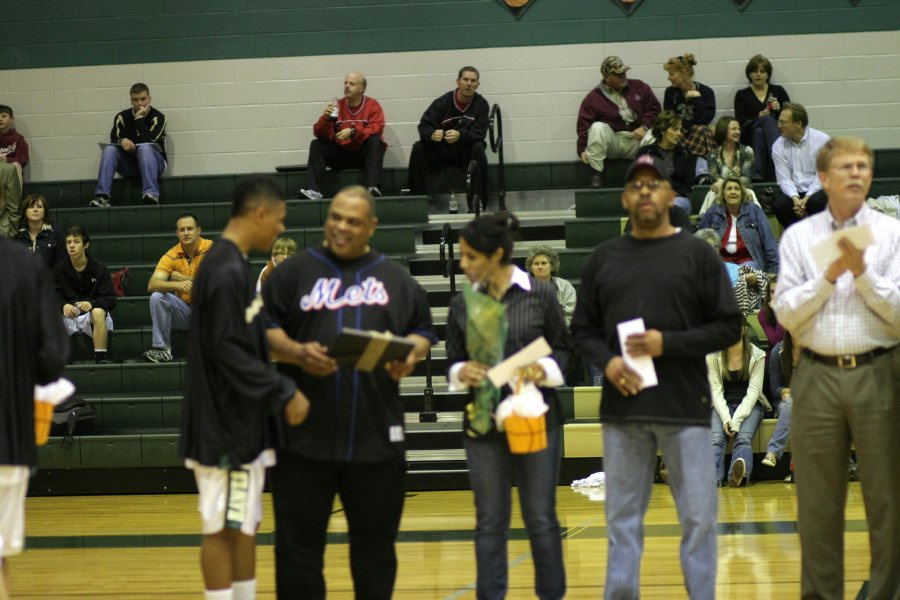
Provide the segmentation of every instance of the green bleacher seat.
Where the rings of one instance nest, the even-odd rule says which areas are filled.
[[[604,217],[600,218],[586,218],[565,221],[566,248],[593,248],[602,241],[621,236],[624,223],[626,219],[622,217]]]

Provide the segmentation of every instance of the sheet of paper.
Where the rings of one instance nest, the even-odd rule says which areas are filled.
[[[488,377],[495,387],[499,388],[511,380],[514,374],[516,369],[529,365],[541,358],[548,356],[552,353],[552,350],[543,336],[531,343],[520,351],[509,357],[489,370],[487,374]]]
[[[628,366],[639,374],[642,380],[641,390],[658,385],[658,380],[653,361],[650,356],[633,357],[625,352],[626,340],[630,335],[643,333],[646,331],[644,322],[642,318],[639,318],[622,322],[617,325],[620,346],[623,350],[622,355],[625,362]]]
[[[841,252],[838,246],[838,241],[842,238],[846,238],[856,247],[863,250],[875,242],[871,227],[867,224],[857,226],[839,230],[835,232],[828,237],[814,245],[811,250],[812,256],[818,267],[824,271],[827,267],[841,256]]]

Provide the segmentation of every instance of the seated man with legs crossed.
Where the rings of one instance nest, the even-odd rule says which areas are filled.
[[[143,357],[150,362],[167,362],[172,360],[171,345],[171,329],[188,330],[191,311],[191,294],[195,275],[204,257],[214,242],[201,237],[201,228],[196,216],[190,213],[182,213],[176,221],[176,233],[180,242],[169,249],[159,262],[148,283],[147,289],[150,294],[150,308],[152,323],[152,348],[143,353]]]

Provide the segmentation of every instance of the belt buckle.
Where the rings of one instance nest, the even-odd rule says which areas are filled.
[[[844,355],[837,357],[837,367],[844,369],[853,369],[857,367],[856,355]]]

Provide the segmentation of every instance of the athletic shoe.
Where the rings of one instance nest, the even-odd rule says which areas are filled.
[[[102,194],[98,194],[90,201],[89,206],[94,207],[106,208],[110,207],[110,196]]]
[[[374,185],[376,186],[370,186],[368,187],[368,191],[373,198],[382,196],[382,193],[379,187],[380,186]]]
[[[732,466],[732,472],[729,478],[729,485],[732,487],[740,487],[744,479],[744,476],[746,472],[746,467],[744,459],[740,458],[736,458]]]
[[[769,467],[775,467],[777,463],[777,456],[771,452],[767,452],[765,456],[762,460],[762,464]]]
[[[157,196],[150,194],[144,194],[142,198],[142,203],[150,205],[159,205],[159,199]]]
[[[605,183],[603,175],[599,172],[595,172],[592,176],[590,184],[590,188],[600,188],[604,187]]]
[[[172,361],[173,357],[169,349],[163,348],[153,348],[143,353],[143,358],[149,362],[158,363],[163,363]]]
[[[310,189],[302,189],[302,187],[299,191],[300,195],[308,199],[313,200],[319,200],[323,198],[322,193],[318,191]]]

